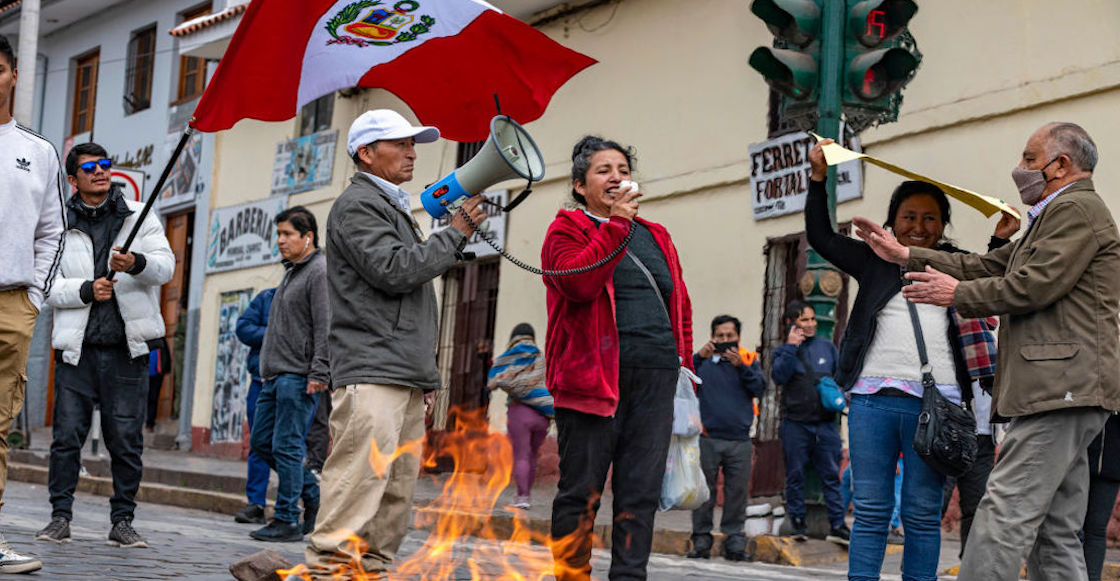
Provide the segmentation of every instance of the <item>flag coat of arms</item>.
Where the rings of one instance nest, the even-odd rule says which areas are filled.
[[[482,0],[253,0],[245,13],[218,68],[197,107],[192,127],[202,131],[217,131],[230,128],[242,118],[275,121],[291,119],[302,106],[333,91],[356,86],[384,88],[405,101],[423,124],[437,126],[445,138],[460,141],[483,140],[489,133],[489,120],[496,112],[494,95],[498,95],[503,113],[524,124],[540,117],[555,91],[577,73],[597,61],[560,44]]]

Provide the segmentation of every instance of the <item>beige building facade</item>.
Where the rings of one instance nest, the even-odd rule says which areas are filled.
[[[508,216],[505,244],[511,253],[536,265],[545,232],[557,210],[570,205],[570,148],[584,134],[597,134],[636,147],[636,176],[644,192],[640,216],[666,225],[679,251],[693,305],[695,346],[707,341],[710,318],[726,312],[743,320],[742,344],[764,346],[778,335],[776,322],[764,315],[789,295],[792,264],[774,264],[778,244],[789,244],[804,228],[800,212],[757,222],[752,216],[749,145],[768,140],[769,92],[761,77],[745,63],[754,47],[771,44],[771,35],[742,0],[622,0],[580,9],[554,8],[526,19],[552,38],[599,61],[559,89],[542,119],[526,124],[547,161],[546,177],[528,200]],[[1031,131],[1053,120],[1079,122],[1096,140],[1102,159],[1095,177],[1097,188],[1115,212],[1120,169],[1112,154],[1120,149],[1120,45],[1113,40],[1120,25],[1120,4],[1103,0],[1083,0],[1058,6],[1043,0],[1003,0],[981,3],[960,0],[923,1],[910,27],[924,56],[916,77],[907,87],[898,122],[865,131],[861,137],[865,152],[932,177],[1020,205],[1010,174]],[[281,123],[243,122],[216,137],[210,208],[220,208],[268,198],[277,144],[299,136],[298,120]],[[276,264],[207,275],[204,283],[191,422],[194,448],[228,454],[206,443],[212,419],[221,293],[251,288],[254,293],[279,283],[283,268]],[[539,278],[503,260],[498,267],[496,300],[488,327],[494,355],[502,351],[513,325],[532,323],[542,344],[546,325],[545,289]],[[339,130],[330,185],[288,197],[288,205],[306,205],[325,223],[332,200],[342,191],[354,169],[344,150],[349,121],[368,108],[393,107],[413,118],[397,98],[379,89],[335,97],[331,127]],[[901,178],[869,165],[863,169],[863,198],[838,205],[838,221],[845,222],[858,215],[883,220],[892,188]],[[454,168],[458,144],[444,141],[419,147],[415,179],[405,187],[416,193]],[[966,249],[982,251],[996,222],[954,201],[950,236]],[[499,392],[489,404],[492,427],[505,431],[504,398]],[[422,226],[430,223],[414,195],[413,210]],[[444,317],[444,351],[455,342]],[[500,184],[516,193],[521,184]]]

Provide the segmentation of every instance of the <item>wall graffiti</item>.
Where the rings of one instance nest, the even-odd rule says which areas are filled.
[[[237,320],[248,307],[252,297],[252,289],[244,289],[220,294],[219,324],[210,435],[210,442],[241,442],[243,433],[243,423],[246,417],[246,400],[250,379],[246,363],[249,347],[239,341],[235,333]]]

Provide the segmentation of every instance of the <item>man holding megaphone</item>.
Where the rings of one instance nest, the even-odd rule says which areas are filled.
[[[330,423],[334,446],[322,470],[322,502],[305,556],[313,578],[330,579],[339,565],[372,573],[385,572],[406,533],[420,461],[417,454],[402,454],[380,472],[369,461],[372,444],[387,458],[400,446],[424,437],[424,395],[441,386],[435,356],[439,320],[433,280],[458,263],[457,255],[474,231],[464,213],[476,224],[486,219],[481,196],[470,196],[451,220],[451,226],[425,239],[411,212],[411,196],[399,186],[412,179],[416,155],[415,144],[435,142],[441,134],[435,127],[413,126],[396,111],[382,109],[365,112],[351,124],[347,149],[359,169],[331,209],[327,224],[328,287],[332,313],[329,342],[333,410]],[[347,538],[354,534],[369,546],[363,554]]]

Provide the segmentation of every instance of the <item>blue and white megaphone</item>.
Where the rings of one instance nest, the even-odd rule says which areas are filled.
[[[519,177],[534,183],[544,178],[545,164],[539,149],[527,131],[520,125],[505,115],[498,115],[491,120],[489,137],[480,151],[468,162],[421,192],[421,201],[425,209],[432,217],[437,219],[454,212],[464,203],[469,196],[477,195],[494,184]],[[523,199],[523,195],[506,207],[507,211]]]

